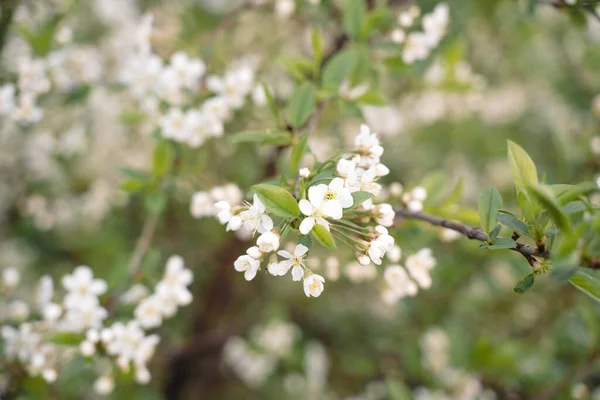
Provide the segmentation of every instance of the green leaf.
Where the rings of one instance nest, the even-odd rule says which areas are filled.
[[[136,179],[129,179],[120,185],[121,190],[131,193],[134,193],[140,191],[144,186],[144,182],[141,181]]]
[[[561,205],[565,205],[579,198],[580,196],[589,194],[591,192],[598,191],[598,186],[591,182],[585,182],[574,186],[572,186],[566,190],[561,194],[557,196],[557,200]]]
[[[495,188],[492,187],[485,190],[480,196],[478,202],[478,208],[481,226],[485,233],[489,233],[496,225],[496,218],[498,211],[502,206],[502,200],[500,194]]]
[[[387,395],[386,399],[393,400],[412,400],[413,397],[409,389],[402,381],[394,379],[387,379],[386,382],[387,391]]]
[[[517,244],[513,239],[509,238],[497,238],[492,245],[489,245],[485,247],[488,249],[509,249],[516,248]]]
[[[303,244],[305,246],[309,249],[312,247],[312,240],[310,235],[299,235],[299,239],[298,242],[299,244]]]
[[[298,171],[301,161],[308,147],[308,139],[309,135],[306,133],[300,137],[293,149],[290,161],[290,165],[291,171]]]
[[[525,235],[529,234],[529,230],[526,224],[520,220],[514,215],[508,212],[500,209],[498,214],[495,219],[502,224],[512,229],[512,230]]]
[[[318,75],[320,71],[322,59],[323,59],[323,47],[322,38],[319,31],[317,27],[313,26],[311,30],[311,39],[313,51],[314,58],[313,67],[313,71],[314,75],[318,80]]]
[[[387,104],[387,100],[378,92],[377,91],[369,90],[363,95],[359,97],[355,100],[356,102],[361,104],[376,105],[383,105]]]
[[[286,109],[288,120],[291,126],[295,128],[302,126],[309,116],[314,110],[316,106],[315,95],[313,86],[307,82],[297,88]]]
[[[363,191],[352,192],[353,202],[353,204],[351,208],[355,208],[357,207],[365,201],[368,200],[373,197],[373,194],[369,192]]]
[[[527,187],[527,192],[547,210],[552,219],[558,228],[562,230],[566,233],[571,233],[571,225],[569,219],[563,211],[550,190],[547,186],[536,184],[538,185],[531,185]]]
[[[55,344],[69,346],[78,346],[85,337],[83,334],[71,332],[61,332],[54,334],[48,338],[49,341]]]
[[[249,143],[253,142],[263,144],[284,145],[288,145],[291,141],[291,135],[289,132],[270,129],[264,130],[256,130],[239,132],[231,136],[232,143]]]
[[[321,225],[316,224],[311,231],[312,236],[322,245],[327,248],[334,250],[336,247],[335,241],[331,233],[328,229]]]
[[[155,214],[159,213],[165,209],[167,202],[167,195],[163,192],[158,191],[152,192],[147,194],[144,200],[144,205],[146,210],[150,213]]]
[[[299,81],[303,81],[304,80],[313,73],[313,68],[314,64],[312,59],[301,57],[282,57],[277,60],[287,71],[292,77]]]
[[[268,107],[275,118],[280,127],[281,125],[282,127],[282,120],[274,98],[272,93],[269,87],[264,83],[262,83],[263,88],[266,98]]]
[[[489,240],[493,243],[495,242],[500,231],[502,227],[500,224],[497,224],[489,233]]]
[[[526,293],[530,291],[534,284],[535,279],[533,274],[529,274],[517,283],[513,290],[514,292],[518,294],[522,294]]]
[[[138,169],[133,168],[129,167],[118,167],[119,172],[125,177],[142,181],[146,181],[148,178],[147,174],[145,172]]]
[[[595,300],[600,302],[600,280],[596,275],[586,271],[580,270],[568,281],[580,290]]]
[[[297,203],[293,196],[286,190],[277,186],[266,184],[258,184],[251,187],[270,213],[277,216],[293,218],[300,216],[300,211]]]
[[[153,174],[156,178],[160,178],[166,175],[170,168],[172,163],[173,157],[172,149],[170,145],[166,140],[161,140],[155,147],[153,151],[153,162],[152,166],[153,170]]]
[[[515,143],[509,140],[508,141],[508,157],[512,175],[516,185],[519,190],[524,191],[527,186],[537,184],[538,180],[537,170],[534,163],[525,150]]]
[[[346,31],[351,38],[355,40],[359,39],[361,37],[362,29],[366,11],[365,2],[358,0],[345,0],[342,10],[343,16],[343,24]]]
[[[347,49],[338,53],[330,59],[324,67],[322,79],[322,85],[325,87],[330,87],[338,89],[342,81],[352,73],[359,57],[357,50]]]

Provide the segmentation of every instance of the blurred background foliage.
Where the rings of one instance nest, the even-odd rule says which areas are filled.
[[[140,271],[147,276],[160,269],[168,254],[181,254],[195,274],[193,304],[160,328],[162,341],[152,366],[154,380],[147,389],[125,382],[118,385],[111,398],[148,399],[170,398],[251,399],[311,398],[413,398],[408,393],[419,386],[444,391],[452,398],[571,398],[573,386],[583,381],[592,392],[599,384],[600,308],[572,286],[541,278],[527,295],[514,294],[513,285],[531,269],[519,254],[502,251],[484,251],[465,238],[449,243],[441,243],[439,230],[404,221],[394,235],[405,256],[429,246],[438,261],[432,288],[391,307],[381,301],[376,282],[353,283],[343,272],[352,255],[341,253],[342,275],[338,281],[328,281],[324,294],[317,299],[306,298],[293,282],[261,275],[250,284],[233,271],[232,262],[249,245],[225,232],[215,219],[191,219],[188,204],[192,193],[231,181],[244,189],[265,178],[273,151],[250,144],[232,144],[226,136],[243,130],[275,127],[267,108],[246,107],[226,127],[225,137],[196,149],[180,148],[176,177],[149,253],[145,257]],[[526,148],[548,183],[568,183],[594,179],[600,164],[589,143],[599,132],[600,112],[593,113],[593,99],[600,91],[600,22],[583,11],[532,2],[452,0],[449,34],[430,58],[410,66],[388,60],[382,51],[371,49],[371,80],[387,101],[384,106],[327,106],[310,146],[318,154],[329,155],[354,135],[363,119],[382,136],[386,151],[382,161],[392,170],[386,182],[402,182],[407,189],[422,183],[430,194],[426,208],[477,225],[476,198],[484,188],[494,185],[502,192],[506,209],[516,211],[513,185],[506,157],[507,138]],[[300,1],[296,14],[287,19],[278,18],[271,7],[225,6],[226,1],[138,1],[140,9],[155,14],[154,51],[165,57],[180,49],[205,60],[210,71],[221,71],[240,56],[259,55],[258,80],[273,86],[282,107],[293,83],[282,63],[287,57],[310,56],[310,25],[320,26],[327,49],[341,27],[323,0],[319,11]],[[53,188],[23,176],[12,186],[19,169],[0,170],[4,184],[0,190],[16,192],[1,206],[0,255],[3,265],[18,264],[26,281],[33,282],[42,272],[58,276],[81,264],[91,265],[97,275],[118,285],[145,218],[142,196],[132,195],[91,226],[42,230],[22,211],[24,199],[32,194],[57,195]],[[252,327],[274,320],[290,321],[300,330],[299,340],[261,387],[250,388],[223,363],[221,349],[230,336],[248,337]],[[98,46],[106,29],[87,2],[73,2],[66,10],[50,1],[34,1],[29,5],[40,12],[23,24],[51,32],[54,19],[66,19],[72,24],[76,40]],[[480,383],[482,389],[476,397],[464,397],[428,368],[425,362],[424,334],[436,326],[448,334],[448,364]],[[76,361],[59,379],[53,390],[37,379],[27,379],[20,398],[91,398],[95,396],[81,383],[90,370]],[[319,395],[291,388],[290,375],[304,371],[304,349],[315,341],[323,345],[327,355],[326,382]],[[465,186],[458,206],[441,209],[434,204],[435,193],[448,194],[460,182]],[[48,99],[47,116],[64,113],[68,118],[86,95],[80,100]],[[448,67],[441,82],[428,83],[428,72],[435,61]],[[121,132],[135,147],[139,126],[134,119],[122,125]],[[455,74],[467,62],[477,82],[462,82]],[[59,190],[75,191],[88,187],[71,171],[72,181]],[[47,51],[43,35],[34,48],[40,55]],[[105,165],[106,170],[128,164],[126,151],[116,165]],[[398,11],[409,3],[379,1]],[[431,10],[436,1],[418,1],[423,10]],[[77,164],[65,162],[63,167],[77,169]],[[117,113],[127,117],[128,108]]]

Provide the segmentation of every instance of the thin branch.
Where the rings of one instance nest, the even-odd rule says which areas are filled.
[[[127,268],[129,275],[133,277],[138,273],[143,258],[149,249],[154,235],[159,218],[160,213],[152,213],[147,218],[145,222],[141,233],[136,243],[136,246],[129,261]]]
[[[403,209],[396,211],[396,216],[402,219],[415,219],[427,222],[431,225],[447,228],[460,233],[470,239],[486,242],[488,241],[488,235],[480,229],[471,227],[460,223],[444,219],[421,212],[413,212]],[[531,264],[533,256],[546,259],[550,257],[550,252],[546,250],[541,251],[536,247],[531,246],[519,243],[517,243],[517,247],[510,249],[523,255]]]

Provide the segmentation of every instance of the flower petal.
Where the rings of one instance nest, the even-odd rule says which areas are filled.
[[[306,217],[308,218],[303,219],[299,227],[299,231],[303,234],[305,235],[309,233],[311,231],[315,224],[315,218],[311,217]]]
[[[285,250],[281,250],[277,252],[278,255],[285,258],[290,259],[292,258],[292,254]]]
[[[334,219],[341,219],[343,215],[343,210],[339,200],[335,199],[331,200],[329,200],[324,203],[322,209],[322,211],[325,215]]]
[[[304,275],[304,269],[300,266],[294,266],[292,270],[292,275],[293,281],[299,281],[303,279]]]
[[[299,201],[299,206],[300,210],[304,215],[308,216],[312,215],[314,211],[314,207],[312,205],[308,200],[304,199],[303,199]]]
[[[327,185],[323,184],[318,184],[320,185],[311,186],[308,191],[308,198],[312,204],[314,208],[320,209],[324,201],[325,195],[328,189]]]
[[[305,255],[308,251],[308,249],[305,245],[301,244],[298,244],[295,249],[294,251],[294,255],[297,257],[301,257]]]

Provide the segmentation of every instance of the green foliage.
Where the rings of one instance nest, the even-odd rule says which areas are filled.
[[[536,185],[534,186],[528,186],[526,190],[527,190],[531,197],[541,204],[549,214],[556,225],[559,228],[566,233],[571,233],[571,225],[568,218],[561,208],[559,203],[557,202],[552,193],[546,186],[540,185]]]
[[[342,11],[343,13],[343,24],[348,35],[355,40],[361,39],[363,29],[366,11],[365,1],[345,0]]]
[[[570,283],[593,299],[600,302],[600,280],[596,275],[589,272],[582,270],[577,270],[574,276],[569,279]]]
[[[297,88],[288,105],[286,111],[290,125],[295,128],[299,128],[303,125],[314,110],[316,106],[316,102],[314,88],[312,84],[306,82]]]
[[[532,273],[527,275],[524,278],[518,282],[514,288],[513,291],[518,294],[524,294],[530,291],[533,286],[535,281],[534,274]]]
[[[331,250],[336,250],[336,245],[335,240],[333,236],[329,230],[323,226],[319,224],[315,224],[311,232],[312,237],[316,239],[321,245]]]
[[[369,192],[363,191],[352,192],[353,202],[352,208],[356,208],[357,207],[364,202],[372,198],[373,194]]]
[[[298,140],[298,141],[293,148],[291,157],[290,162],[290,167],[291,171],[298,171],[302,158],[306,152],[308,148],[308,141],[309,135],[304,133]]]
[[[359,53],[355,50],[351,49],[347,49],[339,52],[328,61],[324,68],[322,79],[322,86],[325,88],[332,88],[337,90],[344,79],[348,77],[353,71],[359,59]]]
[[[270,129],[264,130],[256,130],[239,132],[232,135],[230,140],[234,143],[256,143],[260,144],[283,145],[281,146],[288,145],[291,141],[291,135],[289,132]]]
[[[158,143],[155,147],[153,153],[153,161],[152,166],[153,174],[155,178],[161,178],[166,175],[169,171],[171,167],[173,159],[173,150],[168,142],[163,140]]]
[[[259,184],[252,186],[252,188],[269,212],[277,216],[294,218],[300,216],[300,211],[297,203],[293,196],[286,190],[277,186],[266,184]]]
[[[502,205],[502,199],[498,191],[494,188],[488,188],[480,195],[478,202],[478,208],[482,230],[487,233],[490,233],[492,229],[496,226],[496,217]]]

